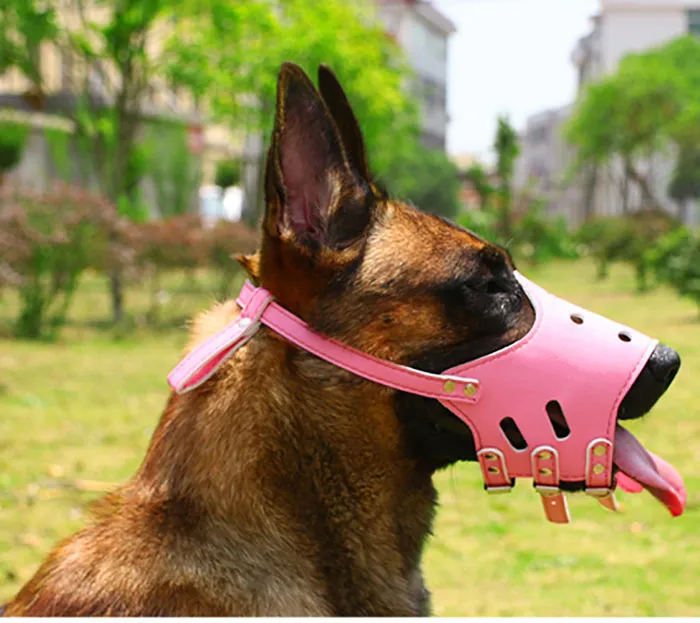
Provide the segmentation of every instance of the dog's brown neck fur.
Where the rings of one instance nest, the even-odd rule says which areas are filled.
[[[406,459],[397,418],[385,415],[393,407],[391,392],[360,380],[290,346],[264,329],[202,389],[170,399],[143,464],[131,482],[97,506],[97,522],[63,544],[10,605],[8,614],[261,615],[426,615],[429,606],[419,567],[422,547],[432,521],[434,495],[429,468]],[[213,333],[238,313],[235,304],[227,303],[200,317],[192,328],[195,344]],[[99,559],[102,563],[99,575],[86,579]]]

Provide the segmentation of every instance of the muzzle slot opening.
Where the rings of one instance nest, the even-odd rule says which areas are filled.
[[[546,412],[555,435],[557,439],[562,440],[568,438],[571,432],[567,419],[559,402],[555,400],[550,400],[546,406]]]

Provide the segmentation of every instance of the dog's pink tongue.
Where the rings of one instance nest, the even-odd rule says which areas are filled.
[[[683,514],[686,502],[686,489],[682,478],[675,468],[659,457],[647,451],[637,439],[627,430],[618,425],[616,429],[614,451],[614,461],[621,472],[617,478],[619,486],[624,490],[632,492],[640,492],[642,487],[647,490],[655,497],[666,506],[674,517]]]

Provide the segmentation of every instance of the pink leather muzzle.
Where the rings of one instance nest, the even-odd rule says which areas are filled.
[[[535,322],[527,335],[507,348],[448,370],[448,374],[473,376],[479,380],[481,391],[478,403],[468,407],[445,398],[440,401],[472,429],[486,488],[493,492],[510,490],[514,477],[531,477],[542,496],[548,517],[555,522],[568,522],[567,502],[559,489],[561,481],[585,482],[587,492],[600,498],[612,508],[613,449],[618,408],[652,353],[658,342],[636,331],[554,296],[516,272],[518,279],[535,308]],[[520,434],[512,441],[516,427]]]
[[[507,348],[435,375],[374,357],[312,331],[306,323],[277,304],[267,290],[246,283],[237,300],[243,311],[235,321],[187,355],[170,374],[167,380],[177,393],[188,392],[208,380],[235,351],[247,343],[264,324],[301,348],[366,379],[402,391],[437,399],[471,428],[486,488],[490,492],[510,491],[516,477],[532,478],[543,502],[547,518],[560,524],[570,521],[565,498],[559,487],[564,482],[584,482],[586,490],[608,508],[616,511],[613,475],[617,412],[621,402],[644,367],[658,341],[552,295],[518,273],[514,273],[535,308],[535,323],[525,336]],[[686,493],[678,473],[652,454],[635,450],[637,441],[626,432],[621,436],[629,464],[652,484],[665,487],[682,513]],[[621,474],[620,485],[636,491],[637,483]],[[659,469],[668,477],[663,482],[654,480]],[[637,466],[647,460],[655,464]]]

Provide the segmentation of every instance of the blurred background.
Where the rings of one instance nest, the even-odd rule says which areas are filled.
[[[700,411],[697,388],[700,354],[700,0],[115,0],[4,0],[0,4],[0,602],[14,594],[56,542],[84,523],[87,502],[134,473],[169,393],[164,379],[184,347],[188,317],[235,292],[243,278],[231,254],[255,250],[262,203],[260,174],[271,127],[277,72],[282,61],[295,61],[314,77],[319,63],[329,64],[342,81],[364,131],[372,169],[389,192],[508,247],[523,271],[555,293],[657,337],[679,350],[684,362],[679,378],[652,416],[629,427],[686,475],[690,501],[685,516],[672,521],[649,495],[623,497],[625,513],[610,516],[588,499],[573,500],[574,523],[567,527],[548,525],[528,486],[498,500],[483,496],[477,467],[462,465],[438,476],[442,507],[425,565],[437,615],[698,615],[700,477],[692,473],[700,454]]]

